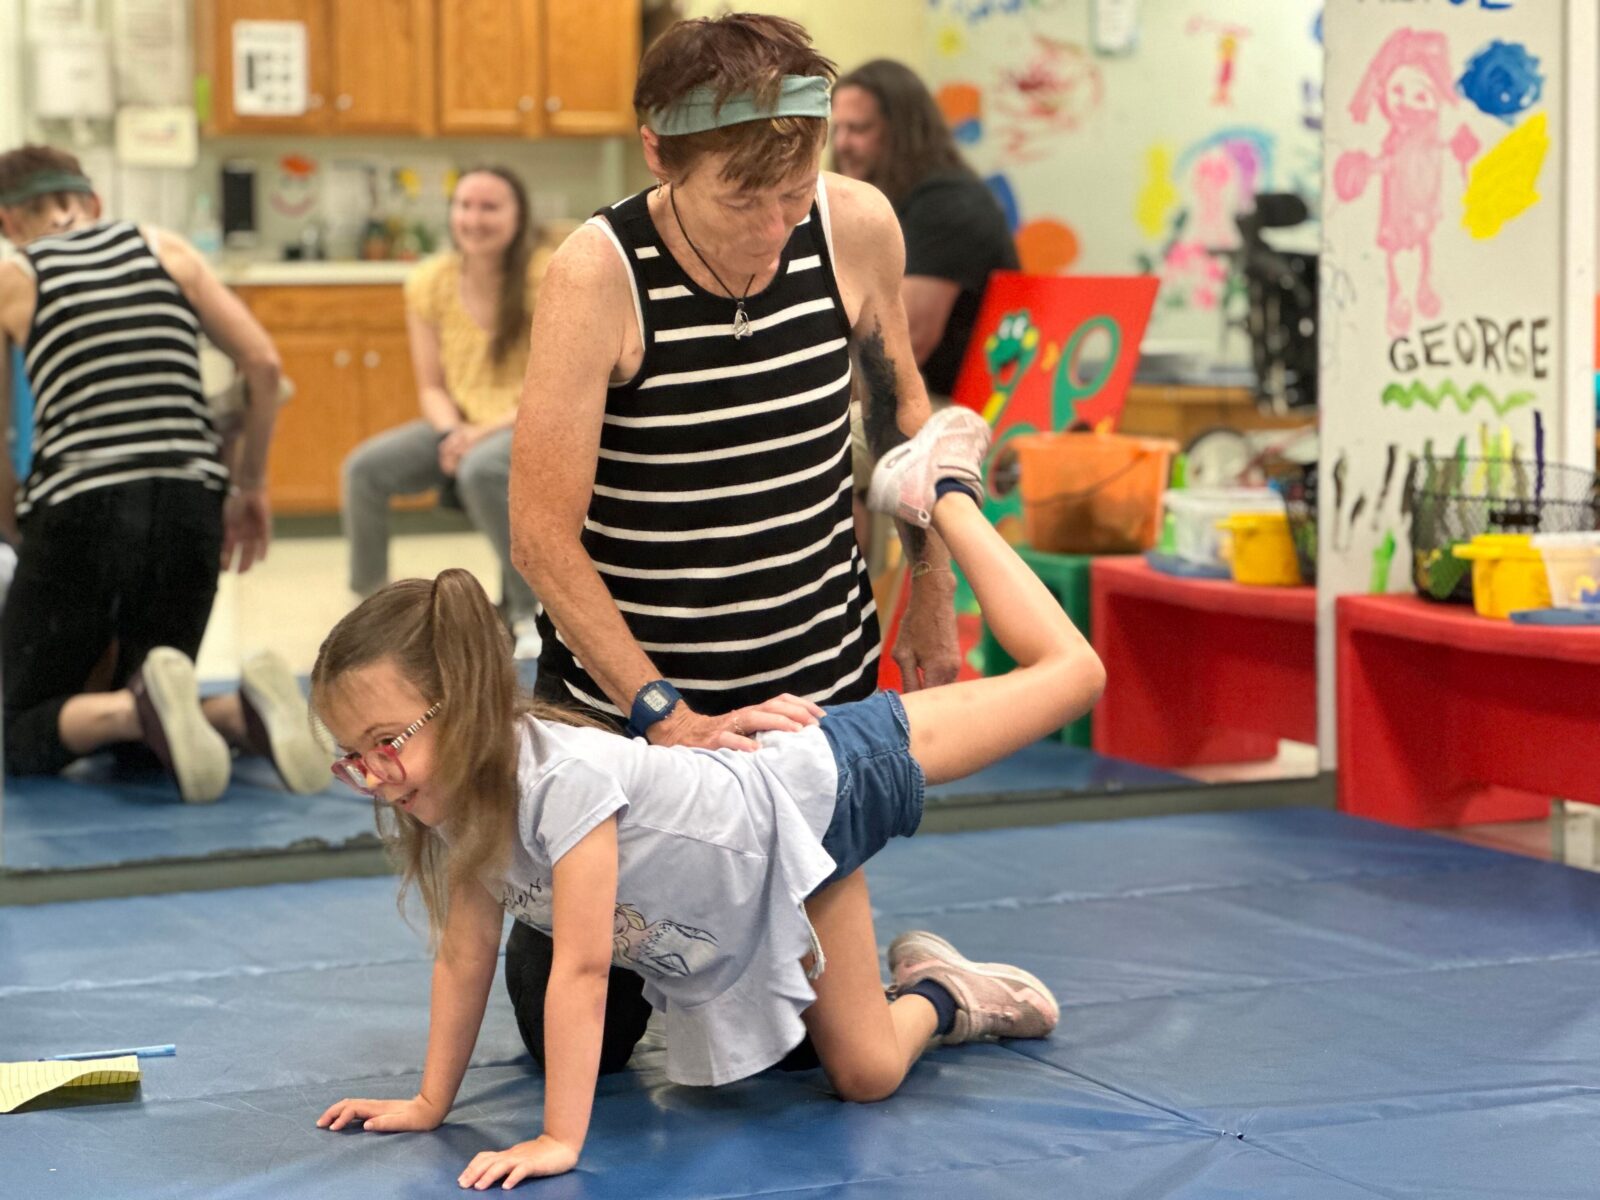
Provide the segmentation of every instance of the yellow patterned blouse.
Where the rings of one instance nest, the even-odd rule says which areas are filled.
[[[446,389],[468,423],[489,423],[512,413],[518,405],[529,346],[526,333],[499,365],[491,363],[489,352],[492,336],[473,320],[461,301],[461,255],[449,251],[426,260],[409,275],[403,285],[407,309],[438,332],[441,365]],[[530,262],[526,289],[530,311],[551,252],[540,246]]]

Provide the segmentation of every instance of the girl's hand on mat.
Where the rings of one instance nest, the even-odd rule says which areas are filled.
[[[694,712],[683,702],[665,719],[650,727],[647,738],[655,745],[679,745],[717,749],[722,748],[751,751],[759,747],[753,735],[767,731],[795,731],[815,722],[823,716],[823,710],[813,702],[785,693],[757,705],[747,706],[719,716],[708,716]]]
[[[577,1149],[544,1134],[534,1140],[520,1143],[505,1151],[484,1151],[476,1155],[458,1178],[459,1187],[483,1190],[503,1178],[502,1188],[510,1189],[527,1178],[561,1174],[574,1169],[580,1155]]]
[[[363,1121],[362,1128],[367,1131],[386,1132],[428,1131],[439,1127],[445,1114],[419,1096],[407,1100],[345,1099],[329,1107],[317,1121],[317,1126],[336,1131],[355,1121]]]

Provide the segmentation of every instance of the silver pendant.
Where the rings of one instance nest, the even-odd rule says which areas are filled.
[[[732,336],[736,339],[741,339],[752,335],[751,323],[746,313],[742,299],[737,305],[732,325]]]

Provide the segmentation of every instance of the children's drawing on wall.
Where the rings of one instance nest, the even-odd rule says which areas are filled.
[[[1464,199],[1463,225],[1475,239],[1493,238],[1509,220],[1533,206],[1541,198],[1536,186],[1549,145],[1547,116],[1540,111],[1518,125],[1516,120],[1541,100],[1544,81],[1538,61],[1522,44],[1495,39],[1470,57],[1457,83],[1458,91],[1482,112],[1514,128],[1472,165]]]
[[[1191,36],[1202,35],[1215,37],[1216,66],[1213,89],[1210,102],[1214,106],[1226,107],[1232,105],[1232,90],[1235,80],[1236,64],[1241,42],[1251,35],[1251,29],[1241,25],[1217,21],[1197,14],[1188,21],[1184,31]]]
[[[1065,273],[1078,259],[1081,247],[1077,232],[1070,224],[1052,217],[1039,217],[1024,221],[1015,192],[1008,177],[1001,172],[985,178],[985,182],[1000,205],[1016,244],[1021,270],[1029,275],[1052,275]]]
[[[1015,17],[1021,15],[1047,13],[1061,8],[1066,0],[929,0],[930,10],[964,22],[970,27],[984,25],[994,18]]]
[[[993,95],[993,108],[1004,161],[1014,164],[1036,161],[1049,153],[1053,140],[1081,129],[1100,109],[1105,95],[1101,69],[1084,46],[1034,33],[1032,50],[1020,68],[1001,68]]]
[[[1159,250],[1141,252],[1136,260],[1141,270],[1161,276],[1163,308],[1214,310],[1225,303],[1232,285],[1227,255],[1240,244],[1234,217],[1253,208],[1255,194],[1272,188],[1274,137],[1264,130],[1237,126],[1212,133],[1173,157],[1169,148],[1157,144],[1146,151],[1146,180],[1136,202],[1135,220],[1148,237],[1167,234]]]
[[[940,86],[935,93],[935,98],[945,121],[957,143],[964,146],[971,146],[981,141],[983,136],[982,111],[982,92],[977,86],[962,82],[951,82]]]
[[[1445,155],[1453,156],[1465,181],[1467,165],[1480,149],[1479,140],[1463,122],[1446,141],[1443,132],[1444,108],[1457,105],[1446,38],[1441,32],[1400,28],[1388,37],[1369,65],[1349,106],[1356,123],[1366,124],[1375,107],[1389,127],[1376,156],[1360,150],[1345,151],[1334,164],[1334,186],[1339,199],[1349,202],[1360,197],[1374,175],[1380,176],[1377,244],[1386,254],[1388,289],[1386,324],[1390,337],[1402,336],[1411,326],[1413,309],[1426,319],[1438,316],[1442,304],[1431,279],[1432,239],[1441,218]],[[1416,252],[1418,279],[1409,299],[1401,284],[1395,260],[1404,252]]]

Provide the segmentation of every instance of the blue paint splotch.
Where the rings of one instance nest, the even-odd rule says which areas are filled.
[[[984,182],[990,189],[999,203],[1006,218],[1010,230],[1014,235],[1020,225],[1020,215],[1019,206],[1013,188],[1005,175],[998,173],[985,178]]]
[[[982,140],[983,134],[983,126],[980,118],[969,118],[951,126],[951,133],[957,143],[968,146],[976,144]]]
[[[1522,43],[1499,41],[1492,41],[1469,60],[1457,84],[1459,92],[1484,113],[1512,125],[1516,114],[1527,110],[1541,98],[1544,79],[1539,71],[1539,59],[1531,55]]]

